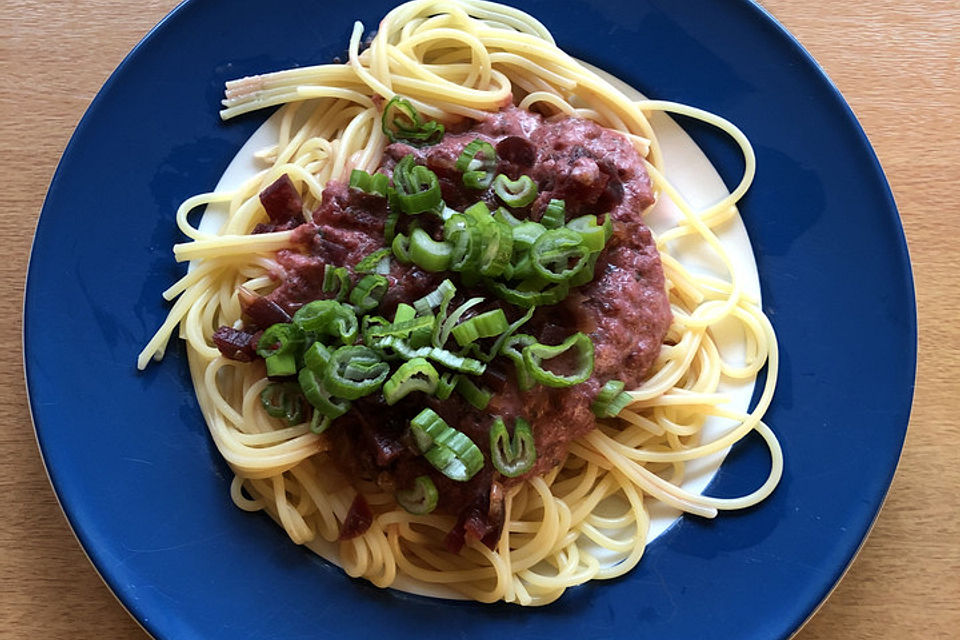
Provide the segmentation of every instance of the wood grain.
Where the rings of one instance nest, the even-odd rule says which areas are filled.
[[[960,235],[960,127],[956,113],[960,112],[960,8],[955,0],[806,0],[768,0],[762,4],[792,31],[823,66],[852,106],[875,147],[897,197],[913,260],[920,321],[920,355],[913,415],[902,460],[885,508],[864,548],[833,595],[797,637],[801,640],[935,638],[957,637],[960,624],[960,446],[960,297],[957,293],[957,239]],[[0,290],[3,300],[0,351],[19,355],[22,291],[34,226],[52,173],[75,125],[106,77],[143,35],[175,5],[171,0],[5,0],[0,7],[0,185],[4,259],[0,261]],[[2,638],[96,638],[102,640],[144,638],[144,634],[103,585],[73,537],[46,478],[26,409],[21,359],[9,354],[0,364],[0,491],[4,499],[0,531],[0,631]]]

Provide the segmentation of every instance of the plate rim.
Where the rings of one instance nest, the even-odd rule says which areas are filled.
[[[27,358],[30,327],[28,320],[28,308],[31,298],[30,274],[34,272],[38,233],[47,211],[50,194],[61,179],[61,174],[76,152],[75,146],[106,96],[113,91],[120,75],[130,66],[136,63],[143,51],[151,46],[157,34],[169,28],[192,7],[201,4],[204,0],[183,0],[148,31],[115,68],[91,101],[71,135],[57,164],[42,204],[31,243],[22,301],[21,318],[22,322],[21,341],[25,384],[29,399],[28,408],[42,463],[58,503],[66,518],[68,526],[95,570],[114,597],[144,631],[154,637],[164,637],[161,629],[164,616],[160,615],[148,622],[140,607],[130,603],[130,595],[101,563],[105,563],[94,544],[85,536],[83,523],[78,521],[72,505],[64,502],[55,479],[57,472],[50,469],[42,431],[37,422],[34,407],[35,397],[31,392],[31,367]],[[913,301],[906,318],[912,338],[910,384],[905,397],[909,400],[896,454],[896,461],[887,473],[881,498],[855,550],[828,583],[826,590],[799,623],[788,623],[787,634],[792,638],[815,615],[849,569],[865,543],[889,494],[892,481],[899,465],[914,403],[917,372],[918,335],[916,290],[909,250],[896,201],[879,159],[856,115],[826,71],[792,34],[765,8],[753,0],[736,0],[740,4],[752,10],[755,19],[765,26],[775,28],[779,37],[790,47],[792,55],[813,69],[828,89],[834,108],[838,107],[844,116],[846,126],[856,133],[857,139],[870,161],[871,176],[883,187],[882,196],[886,203],[887,213],[895,214],[898,231],[896,259],[900,262],[906,292]],[[508,4],[515,4],[518,0],[507,0]]]

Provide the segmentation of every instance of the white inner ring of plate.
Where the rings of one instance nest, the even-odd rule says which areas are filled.
[[[729,195],[729,191],[709,160],[695,143],[670,117],[658,112],[650,120],[661,145],[666,176],[696,210],[702,210]],[[275,113],[250,137],[228,166],[216,187],[217,192],[233,190],[265,167],[254,158],[255,152],[276,144],[279,131],[279,116]],[[759,279],[751,245],[741,217],[737,215],[715,230],[741,277],[746,292],[760,299]],[[699,244],[678,243],[669,250],[689,269],[728,278],[715,254]],[[687,463],[682,488],[694,494],[701,494],[717,472],[728,450]],[[725,359],[736,364],[744,360],[743,330],[730,322],[712,327],[714,337]],[[647,540],[648,545],[679,519],[681,513],[657,501],[647,500],[651,520]],[[662,197],[646,217],[646,223],[656,232],[663,232],[683,216],[668,198]],[[722,379],[718,392],[731,397],[730,410],[747,411],[756,380],[735,383]],[[391,588],[427,596],[462,599],[460,595],[445,588],[426,584],[400,576]],[[216,234],[225,218],[225,209],[219,205],[211,205],[206,209],[200,224],[201,230]],[[336,544],[320,539],[306,545],[331,562],[340,565]],[[729,429],[729,422],[708,418],[703,430],[703,441],[715,440]],[[643,99],[642,94],[623,82],[597,68],[587,65],[633,99]]]

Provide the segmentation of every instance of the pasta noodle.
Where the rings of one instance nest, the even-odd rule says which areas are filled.
[[[323,542],[334,543],[356,493],[362,493],[376,516],[364,534],[339,543],[339,561],[346,572],[387,588],[400,577],[443,588],[475,600],[540,605],[556,600],[566,588],[594,579],[610,579],[628,572],[642,557],[649,525],[648,502],[654,500],[702,517],[757,504],[773,491],[782,472],[782,454],[775,435],[762,421],[777,382],[778,352],[774,332],[758,303],[749,293],[715,230],[736,214],[736,205],[753,180],[755,160],[748,140],[732,123],[698,109],[660,100],[633,100],[558,48],[547,30],[533,18],[513,8],[479,0],[414,0],[391,10],[362,52],[363,27],[357,22],[349,42],[349,62],[294,69],[228,82],[222,118],[282,104],[277,145],[256,154],[266,167],[233,192],[201,194],[185,201],[176,214],[177,225],[190,240],[174,247],[176,261],[193,261],[193,268],[163,295],[174,303],[165,322],[139,355],[138,367],[161,357],[175,329],[186,342],[197,398],[215,444],[236,475],[229,493],[240,509],[268,512],[296,543],[319,549]],[[310,210],[318,206],[325,183],[343,179],[352,169],[377,170],[387,141],[380,127],[380,102],[402,94],[425,116],[449,122],[462,118],[479,119],[516,99],[521,108],[590,119],[625,134],[643,157],[657,192],[674,202],[683,218],[657,238],[674,320],[661,351],[645,383],[630,393],[632,402],[616,419],[602,420],[592,432],[573,442],[561,466],[511,488],[505,500],[506,523],[494,551],[471,539],[459,555],[448,552],[442,541],[454,522],[452,515],[410,515],[374,484],[350,480],[325,461],[326,437],[312,433],[306,423],[287,427],[263,413],[258,396],[267,383],[262,365],[225,360],[211,342],[214,329],[240,319],[239,286],[263,294],[275,286],[275,251],[291,246],[291,231],[251,234],[255,225],[266,220],[257,193],[285,173],[293,180]],[[722,129],[740,146],[746,162],[743,178],[727,198],[699,211],[664,176],[662,152],[647,115],[657,112],[687,115]],[[768,479],[750,495],[728,500],[693,494],[681,488],[688,462],[721,452],[755,430],[769,447],[772,463]],[[765,365],[767,369],[760,398],[750,413],[734,411],[718,388],[722,380],[753,380]],[[670,253],[674,242],[692,240],[723,263],[727,276],[690,271]],[[732,321],[742,328],[745,361],[727,361],[715,341],[715,327]],[[230,212],[218,233],[207,233],[189,223],[190,213],[210,203],[222,203]],[[709,419],[728,423],[722,436],[704,442],[701,429]]]

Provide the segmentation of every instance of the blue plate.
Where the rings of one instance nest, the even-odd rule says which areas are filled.
[[[649,95],[704,107],[740,124],[757,149],[759,171],[741,209],[757,255],[766,310],[778,331],[783,353],[780,383],[767,419],[779,435],[787,458],[783,481],[771,498],[756,508],[707,521],[687,516],[651,546],[637,569],[622,579],[571,589],[558,604],[536,610],[438,601],[372,588],[291,543],[272,520],[235,509],[228,496],[230,474],[210,441],[193,395],[183,349],[175,343],[164,362],[137,374],[134,358],[167,313],[159,293],[183,272],[170,253],[179,238],[172,215],[185,197],[209,189],[264,115],[222,125],[216,113],[226,79],[343,56],[354,18],[373,28],[390,3],[290,0],[271,10],[257,0],[195,1],[182,4],[143,40],[110,78],[81,121],[52,181],[35,237],[25,301],[25,358],[31,405],[41,449],[56,492],[79,539],[110,587],[148,631],[159,638],[422,637],[563,637],[780,638],[799,628],[840,577],[875,519],[897,463],[908,420],[915,371],[916,319],[910,266],[895,204],[870,145],[844,100],[801,46],[759,7],[743,0],[538,0],[523,7],[543,21],[567,51],[617,75]],[[751,439],[735,448],[708,491],[723,496],[749,491],[766,475],[767,449]],[[692,125],[689,130],[731,180],[739,174],[739,161],[725,142]]]

